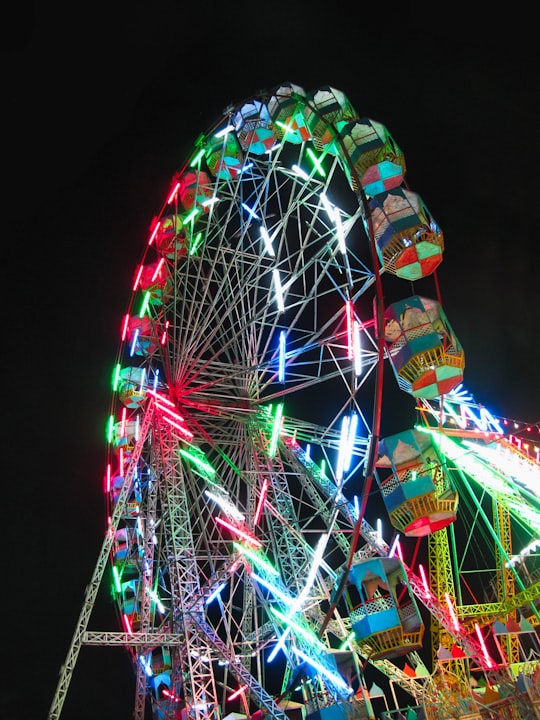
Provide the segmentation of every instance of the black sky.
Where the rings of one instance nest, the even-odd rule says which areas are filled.
[[[465,382],[477,400],[496,414],[530,423],[540,418],[538,290],[538,58],[527,21],[520,16],[471,19],[466,13],[438,7],[437,15],[412,3],[392,7],[333,2],[321,9],[310,3],[186,3],[160,0],[152,3],[26,4],[5,20],[2,56],[4,220],[7,329],[4,333],[4,381],[6,388],[4,452],[6,464],[3,607],[7,634],[3,657],[11,668],[1,676],[0,715],[6,720],[45,718],[100,548],[105,521],[102,488],[110,376],[134,268],[142,254],[150,220],[159,209],[173,173],[183,164],[196,139],[230,103],[288,80],[310,90],[328,84],[344,91],[359,113],[385,124],[406,156],[410,188],[420,194],[445,234],[445,255],[439,274],[444,309],[466,352]],[[93,655],[73,681],[63,718],[131,718],[131,688],[125,685],[127,662],[120,651],[83,650]],[[110,611],[106,593],[102,596],[104,623]]]

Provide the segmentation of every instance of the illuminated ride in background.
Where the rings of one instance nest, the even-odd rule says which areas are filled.
[[[404,156],[383,124],[358,115],[342,92],[326,86],[311,93],[289,82],[228,108],[211,129],[199,137],[186,164],[175,175],[160,212],[152,221],[141,262],[137,265],[114,372],[105,484],[108,513],[105,537],[48,717],[59,718],[81,648],[90,644],[127,647],[135,675],[134,718],[222,718],[234,711],[284,720],[298,713],[306,719],[373,718],[382,697],[385,717],[403,717],[378,690],[382,683],[398,705],[397,692],[407,697],[407,718],[493,717],[539,718],[538,541],[540,535],[538,437],[508,430],[463,391],[464,353],[442,307],[434,274],[443,256],[443,234],[420,197],[406,185]],[[417,423],[381,438],[382,389],[385,372],[410,396]],[[119,615],[119,631],[89,629],[101,582],[109,582]]]

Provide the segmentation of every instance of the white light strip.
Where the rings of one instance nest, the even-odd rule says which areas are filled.
[[[278,306],[278,310],[281,312],[285,311],[284,299],[283,294],[283,290],[280,279],[279,272],[277,269],[273,269],[273,277],[275,289],[275,293],[276,301]]]

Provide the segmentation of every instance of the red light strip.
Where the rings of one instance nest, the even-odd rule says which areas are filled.
[[[354,315],[353,304],[351,300],[347,300],[346,303],[347,332],[348,348],[348,359],[351,360],[353,359],[353,353],[354,339],[353,335],[354,323]]]
[[[180,182],[177,182],[176,186],[173,189],[170,194],[168,200],[167,198],[167,203],[168,205],[172,203],[176,196],[180,187]]]
[[[162,419],[169,424],[179,431],[183,435],[188,439],[193,439],[193,433],[183,426],[175,422],[167,416],[163,415]]]
[[[160,401],[157,401],[155,406],[168,416],[173,419],[179,422],[185,421],[184,418],[179,414],[172,411],[169,407],[162,405]]]
[[[267,493],[268,485],[268,480],[269,479],[265,478],[261,491],[258,503],[254,517],[254,524],[257,525],[261,517],[264,504]]]
[[[479,642],[481,646],[485,661],[490,669],[495,668],[495,663],[489,654],[485,641],[478,623],[475,623],[475,629]]]
[[[227,701],[231,701],[233,700],[240,695],[248,688],[247,684],[242,686],[236,691],[229,696],[228,695]]]
[[[153,242],[161,225],[161,223],[162,222],[158,221],[149,239],[148,245],[151,245]]]
[[[225,527],[238,536],[243,538],[250,543],[258,547],[262,547],[262,543],[248,533],[233,525],[225,521],[221,518],[217,517],[215,521]]]
[[[165,261],[164,258],[161,258],[151,279],[152,282],[155,282],[158,277],[162,267]]]
[[[136,291],[139,284],[140,280],[143,270],[143,265],[141,264],[136,275],[135,281],[133,287],[133,291]]]
[[[122,330],[121,339],[123,342],[126,338],[128,329],[129,319],[129,314],[126,314],[124,318]]]
[[[155,398],[162,403],[163,403],[170,406],[170,407],[175,408],[175,404],[167,398],[162,395],[151,389],[148,389],[147,392],[149,394]]]

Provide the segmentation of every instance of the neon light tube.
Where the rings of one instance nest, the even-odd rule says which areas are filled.
[[[422,564],[419,564],[419,572],[426,592],[430,592],[430,590],[426,575],[425,570]]]
[[[179,431],[185,438],[189,439],[193,439],[193,433],[183,426],[175,422],[171,419],[163,414],[162,419],[170,425]]]
[[[120,437],[123,438],[126,436],[126,425],[127,413],[127,409],[125,406],[122,410],[120,425]]]
[[[262,569],[270,575],[279,576],[279,571],[272,566],[265,558],[261,557],[255,552],[249,548],[247,548],[239,543],[233,541],[233,547],[239,552],[250,560],[256,565]]]
[[[151,279],[151,282],[155,282],[159,276],[159,274],[163,266],[165,261],[164,258],[161,258],[158,263]]]
[[[121,340],[124,341],[126,338],[128,329],[129,319],[129,314],[126,314],[123,321],[121,336]]]
[[[354,370],[356,377],[360,375],[362,371],[361,344],[360,335],[360,326],[359,322],[355,320],[353,324],[353,348]]]
[[[135,353],[135,351],[139,334],[139,329],[136,329],[133,336],[132,344],[130,350],[130,356],[133,356]]]
[[[195,207],[183,218],[183,222],[185,226],[186,225],[190,222],[194,221],[195,217],[201,212],[200,208]]]
[[[148,677],[152,677],[153,673],[150,662],[144,655],[140,655],[139,657],[139,661],[145,672],[145,673]]]
[[[111,415],[108,420],[107,427],[106,435],[108,443],[111,443],[113,437],[114,425],[114,417],[115,416]]]
[[[336,471],[336,476],[338,480],[342,480],[344,468],[344,458],[348,442],[349,417],[345,416],[342,420],[340,439],[339,445],[337,466]]]
[[[275,124],[287,133],[291,133],[294,132],[294,128],[293,128],[279,120],[275,120]]]
[[[338,480],[342,480],[344,471],[348,470],[350,466],[354,445],[358,420],[358,416],[354,413],[350,417],[346,416],[343,418],[340,439],[338,454],[338,460],[336,472],[336,476]]]
[[[166,202],[167,205],[169,205],[173,202],[176,197],[180,187],[180,183],[178,181],[175,186],[171,192]]]
[[[178,452],[185,458],[190,462],[196,465],[203,471],[211,477],[215,475],[215,470],[209,463],[204,460],[198,455],[194,454],[183,448],[179,448]]]
[[[290,618],[288,615],[285,615],[272,606],[269,607],[270,612],[283,622],[309,643],[312,647],[322,651],[326,651],[326,646],[320,641],[313,631],[303,627]]]
[[[345,308],[346,316],[347,340],[347,349],[348,351],[347,356],[349,360],[352,360],[354,356],[354,340],[353,336],[354,318],[354,313],[353,304],[351,300],[347,300]]]
[[[276,410],[269,449],[269,456],[274,457],[276,453],[278,441],[282,423],[283,403],[281,403],[277,406]]]
[[[169,698],[173,701],[178,701],[178,698],[172,693],[168,690],[164,688],[161,691],[163,695]]]
[[[335,222],[334,212],[334,208],[328,199],[326,193],[320,193],[320,198],[324,208],[332,222]]]
[[[154,601],[159,612],[162,614],[165,612],[165,608],[162,603],[160,598],[156,591],[152,589],[151,588],[148,592],[148,593],[152,600]]]
[[[268,480],[269,479],[265,478],[260,494],[258,502],[253,521],[255,526],[259,523],[262,513],[264,506],[265,499],[267,494],[268,484]]]
[[[311,148],[307,148],[306,153],[312,161],[314,166],[316,170],[322,177],[326,177],[326,173],[321,163],[321,159],[317,157]]]
[[[285,310],[283,291],[278,270],[274,268],[273,273],[273,277],[275,289],[275,294],[279,312],[284,312]]]
[[[121,367],[119,363],[115,366],[113,373],[113,377],[112,386],[113,392],[116,392],[118,388],[118,384],[120,373],[120,371]]]
[[[356,434],[358,422],[358,416],[356,413],[352,413],[350,420],[348,434],[347,438],[346,453],[344,457],[344,469],[345,471],[349,470],[353,452],[354,448],[354,443],[356,438]]]
[[[162,418],[170,424],[180,428],[183,432],[188,433],[193,437],[193,433],[188,430],[183,423],[184,419],[180,416],[175,413],[168,411],[156,404],[157,408],[163,411]],[[174,423],[178,423],[178,425],[174,425]]]
[[[447,422],[447,414],[461,429],[465,429],[470,421],[478,429],[484,431],[493,431],[502,435],[505,434],[499,422],[486,408],[479,407],[479,417],[472,411],[471,406],[473,399],[466,390],[462,390],[463,386],[461,383],[445,397],[442,407],[434,408],[428,403],[428,408],[437,421]],[[457,413],[453,406],[459,406],[459,416]]]
[[[458,632],[462,631],[461,630],[454,607],[453,606],[452,601],[448,593],[445,593],[445,598],[449,611],[452,621],[454,629]]]
[[[290,627],[286,627],[280,637],[276,644],[267,658],[267,663],[272,663],[280,649],[282,649],[285,640],[288,636],[290,632]]]
[[[349,692],[349,694],[353,692],[341,676],[331,672],[325,667],[296,647],[291,648],[297,656],[308,663],[322,675],[329,679],[335,685]]]
[[[295,172],[294,173],[306,181],[309,180],[309,175],[301,168],[296,164],[293,164],[291,169]]]
[[[327,533],[322,533],[317,543],[313,556],[308,577],[306,578],[306,582],[302,590],[296,599],[293,606],[293,610],[298,610],[307,597],[315,581],[316,575],[323,560],[323,556],[328,542],[329,534]]]
[[[265,244],[266,249],[269,255],[273,257],[275,256],[275,252],[272,243],[272,239],[269,234],[267,230],[264,226],[261,226],[260,231],[261,236]]]
[[[489,668],[491,669],[495,667],[495,663],[489,655],[485,641],[478,623],[475,623],[475,630],[481,646],[484,657]]]
[[[160,340],[161,345],[165,345],[167,338],[167,332],[169,325],[169,321],[167,321]]]
[[[141,264],[138,269],[134,283],[133,287],[133,291],[136,291],[138,287],[143,270],[143,265]]]
[[[208,597],[205,601],[205,604],[208,605],[215,599],[219,596],[221,592],[226,586],[226,582],[222,582]]]
[[[141,374],[140,382],[139,387],[139,391],[141,394],[144,390],[144,388],[146,377],[146,368],[143,368]],[[138,417],[137,415],[137,419],[138,421]]]
[[[246,203],[242,202],[241,205],[252,218],[260,222],[260,218]]]
[[[170,406],[170,407],[174,408],[176,407],[174,403],[170,400],[161,394],[157,392],[154,390],[148,390],[148,393],[154,397],[160,402]],[[159,371],[160,370],[156,370],[156,375]]]
[[[235,129],[234,125],[230,124],[225,127],[217,132],[214,136],[217,140],[218,139],[222,137],[235,130]]]
[[[236,691],[227,698],[227,701],[231,701],[243,693],[247,689],[248,685],[247,684],[242,686]]]
[[[195,254],[199,247],[202,241],[203,236],[202,232],[199,232],[192,241],[192,242],[189,249],[189,254],[190,256]]]
[[[355,639],[355,635],[354,631],[352,631],[343,642],[339,647],[339,650],[346,650],[347,648],[351,649],[351,644],[354,639]]]
[[[149,239],[148,244],[148,245],[152,245],[153,242],[161,225],[161,221],[158,221]]]
[[[113,564],[112,568],[114,584],[116,590],[119,595],[121,592],[121,586],[119,573],[117,567]]]
[[[218,505],[225,512],[239,522],[245,521],[245,516],[229,501],[224,498],[219,497],[213,493],[205,489],[204,493],[207,497]]]
[[[198,165],[204,154],[204,148],[202,148],[194,157],[190,164],[190,167],[194,167]]]
[[[287,605],[291,605],[295,599],[290,596],[285,595],[284,593],[269,582],[254,572],[251,573],[251,578],[255,580],[258,584],[262,585],[268,589],[273,595]]]
[[[184,421],[184,419],[181,415],[177,413],[172,411],[168,406],[162,405],[160,401],[156,399],[156,407],[164,413],[165,413],[170,417],[180,422]]]
[[[396,553],[398,557],[403,563],[403,554],[400,542],[399,541],[399,535],[394,544],[395,546],[395,555]]]
[[[280,650],[284,647],[285,641],[289,634],[290,630],[290,626],[288,626],[281,635],[275,645],[268,659],[269,662],[272,662]]]
[[[345,242],[345,236],[343,231],[343,227],[341,219],[341,215],[339,209],[336,208],[334,215],[335,221],[337,240],[338,238],[338,246],[342,254],[345,255],[347,250]]]
[[[235,534],[243,538],[250,543],[258,547],[262,547],[262,543],[245,531],[227,522],[219,517],[213,519],[219,524],[228,529]]]
[[[286,332],[282,330],[280,333],[279,342],[279,367],[278,378],[279,382],[283,383],[285,379],[285,370],[286,348]]]

